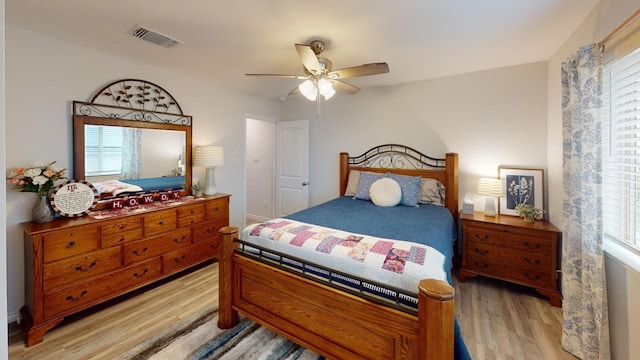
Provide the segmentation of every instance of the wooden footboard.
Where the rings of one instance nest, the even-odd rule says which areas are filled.
[[[226,227],[220,230],[223,236],[219,270],[219,327],[225,329],[233,327],[239,321],[238,312],[275,331],[303,346],[331,359],[417,359],[444,360],[453,359],[454,345],[454,315],[453,288],[446,282],[430,279],[422,280],[419,285],[418,316],[403,312],[322,284],[241,255],[235,252],[238,229],[234,227]]]

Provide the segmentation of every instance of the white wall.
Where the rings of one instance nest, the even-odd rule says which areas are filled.
[[[321,115],[317,119],[315,103],[300,98],[286,100],[282,119],[309,119],[311,137],[310,200],[313,205],[338,195],[338,159],[340,151],[347,151],[352,155],[359,155],[373,146],[385,143],[397,143],[410,146],[429,155],[443,156],[446,152],[459,152],[460,190],[460,202],[467,191],[471,193],[477,210],[483,210],[484,200],[476,192],[478,178],[486,176],[496,177],[499,164],[546,167],[547,127],[547,72],[546,61],[423,81],[373,90],[363,91],[355,95],[338,94],[328,101],[321,104]]]
[[[29,31],[7,23],[6,32],[6,104],[6,124],[5,145],[7,150],[6,167],[10,168],[27,165],[37,160],[56,160],[61,167],[72,168],[72,138],[71,101],[76,100],[88,101],[103,85],[119,79],[132,78],[148,80],[168,90],[179,103],[185,113],[193,116],[193,146],[217,144],[224,146],[226,164],[216,169],[218,191],[231,194],[231,224],[243,224],[244,188],[240,180],[244,175],[244,125],[246,112],[275,118],[279,116],[279,103],[234,92],[225,87],[182,76],[176,72],[113,56]],[[9,321],[16,320],[19,309],[24,303],[23,237],[19,223],[32,219],[30,212],[35,200],[35,195],[8,190],[6,205],[7,266],[8,270],[8,305]],[[203,169],[195,168],[194,177],[204,178]]]
[[[262,120],[247,118],[246,123],[246,162],[247,166],[246,177],[246,209],[247,217],[256,220],[264,221],[274,216],[274,196],[275,180],[274,176],[275,150],[275,135],[276,123],[272,121]]]
[[[640,5],[637,0],[603,0],[572,35],[549,60],[548,87],[548,143],[549,191],[552,221],[562,229],[562,136],[561,87],[560,64],[581,47],[601,40],[615,28],[638,10]],[[640,344],[637,340],[640,335],[640,311],[637,306],[637,301],[640,297],[640,273],[637,266],[616,258],[613,254],[608,254],[605,258],[607,277],[607,285],[609,304],[610,328],[612,357],[617,360],[640,359]],[[636,255],[635,262],[640,265]]]

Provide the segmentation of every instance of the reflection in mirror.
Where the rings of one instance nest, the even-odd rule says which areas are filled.
[[[185,177],[185,169],[184,154],[186,143],[185,133],[178,131],[151,129],[143,129],[87,124],[85,128],[85,180],[93,183],[109,180],[133,180],[143,178],[151,178],[177,176]]]
[[[92,117],[75,115],[74,120],[74,177],[91,182],[98,190],[101,199],[105,200],[112,197],[138,193],[181,189],[183,196],[190,194],[191,176],[191,127],[178,125]]]

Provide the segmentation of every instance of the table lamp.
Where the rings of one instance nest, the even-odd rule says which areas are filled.
[[[496,216],[496,204],[495,206],[496,199],[504,195],[504,192],[502,184],[502,180],[497,178],[480,178],[477,192],[478,194],[486,196],[485,203],[485,207],[484,211],[485,215],[491,217]]]
[[[224,165],[224,152],[222,146],[200,146],[195,148],[194,155],[194,166],[206,167],[205,184],[205,195],[212,195],[216,194],[215,173],[215,167],[218,166]]]

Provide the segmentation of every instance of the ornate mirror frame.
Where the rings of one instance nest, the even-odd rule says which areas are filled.
[[[85,180],[85,137],[84,128],[86,124],[94,125],[115,126],[136,128],[179,131],[185,133],[185,180],[184,187],[181,191],[182,196],[190,195],[192,179],[192,165],[191,161],[192,143],[192,116],[185,115],[174,97],[161,87],[148,81],[133,79],[123,79],[111,83],[99,90],[89,102],[73,101],[73,127],[74,157],[73,166],[75,179]]]

